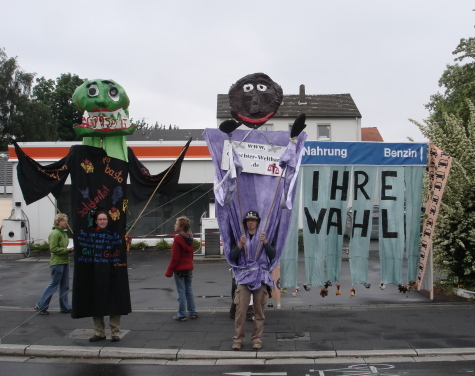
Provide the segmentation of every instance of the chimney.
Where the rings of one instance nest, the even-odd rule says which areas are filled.
[[[307,104],[305,96],[305,85],[303,84],[301,84],[299,88],[299,99],[298,104],[301,105],[305,105]]]

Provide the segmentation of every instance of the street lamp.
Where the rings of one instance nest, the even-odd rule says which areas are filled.
[[[0,159],[2,159],[3,167],[3,176],[4,190],[4,194],[3,195],[5,199],[6,197],[6,191],[7,181],[6,183],[7,177],[7,164],[8,154],[4,153],[0,153]]]

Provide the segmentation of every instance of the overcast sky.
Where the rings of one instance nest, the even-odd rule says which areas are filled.
[[[475,5],[472,0],[332,0],[298,0],[290,1],[268,0],[167,0],[85,0],[81,1],[47,0],[4,1],[0,26],[0,47],[4,47],[9,57],[17,56],[21,67],[26,71],[52,79],[69,72],[84,78],[111,78],[123,86],[131,99],[130,116],[136,120],[144,118],[147,122],[177,125],[182,129],[216,127],[216,99],[218,93],[227,93],[233,83],[249,73],[264,72],[283,87],[284,94],[298,94],[299,84],[305,84],[307,94],[329,94],[350,93],[361,113],[363,127],[378,127],[386,142],[407,141],[407,136],[424,142],[420,130],[407,119],[423,120],[429,115],[424,106],[439,89],[438,81],[447,64],[453,64],[453,52],[461,38],[474,37]]]

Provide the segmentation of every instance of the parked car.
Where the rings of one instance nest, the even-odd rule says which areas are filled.
[[[371,227],[369,228],[370,234],[370,239],[379,239],[379,205],[374,205],[372,213],[372,219],[369,225]],[[344,234],[347,238],[351,236],[352,226],[353,212],[353,208],[349,206],[347,213],[346,224]]]

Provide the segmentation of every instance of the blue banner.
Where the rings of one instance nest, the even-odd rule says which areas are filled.
[[[386,165],[397,166],[408,166],[427,165],[427,143],[394,143],[372,142],[340,142],[318,141],[307,141],[305,144],[302,159],[302,165],[375,165],[382,166]]]

